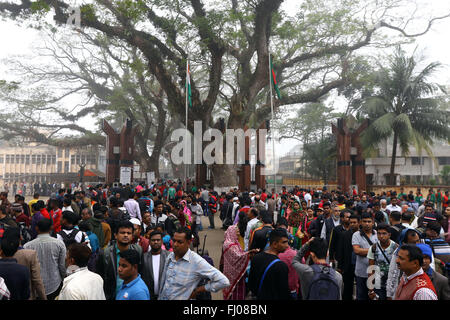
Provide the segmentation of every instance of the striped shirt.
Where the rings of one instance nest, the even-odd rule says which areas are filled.
[[[163,275],[161,282],[162,283],[161,292],[158,299],[161,300],[188,300],[192,292],[196,289],[198,284],[202,279],[206,278],[211,281],[205,285],[206,291],[212,292],[216,292],[230,285],[229,279],[217,269],[210,264],[198,254],[188,249],[185,255],[177,261],[173,252],[166,258]]]
[[[24,245],[24,249],[31,249],[36,251],[37,257],[40,264],[41,274],[45,289],[46,296],[54,292],[58,289],[66,274],[65,257],[66,259],[66,248],[64,242],[52,237],[48,234],[39,234],[36,239],[29,242]]]

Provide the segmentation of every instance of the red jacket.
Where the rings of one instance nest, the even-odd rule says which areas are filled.
[[[436,295],[436,291],[433,284],[427,274],[423,272],[423,274],[417,276],[408,281],[405,285],[404,281],[404,277],[402,276],[395,295],[395,300],[413,300],[414,296],[419,289],[426,288],[431,289]]]
[[[61,230],[61,224],[62,214],[62,210],[58,208],[57,210],[51,210],[50,214],[51,214],[53,221],[53,230],[55,233],[59,233]]]

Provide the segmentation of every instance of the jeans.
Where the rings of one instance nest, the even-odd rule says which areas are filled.
[[[48,295],[47,296],[47,300],[55,300],[55,299],[59,294],[63,286],[63,282],[62,281],[58,289],[54,292]]]
[[[210,228],[215,228],[214,219],[214,213],[212,213],[209,209],[208,212],[208,217],[210,225]]]
[[[360,277],[356,276],[356,299],[359,300],[369,300],[368,293],[367,282],[367,278]]]
[[[379,289],[374,289],[375,293],[379,296],[378,300],[387,300],[387,296],[386,287]]]
[[[354,273],[355,268],[354,264],[351,270],[345,271],[343,273],[343,284],[344,288],[343,293],[343,300],[353,301],[354,281],[355,276]]]

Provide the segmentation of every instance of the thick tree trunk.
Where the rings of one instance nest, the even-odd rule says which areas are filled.
[[[396,184],[395,174],[396,152],[397,154],[397,144],[398,136],[396,132],[394,131],[393,147],[392,154],[390,171],[389,180],[390,180],[389,183],[390,185],[394,185]]]

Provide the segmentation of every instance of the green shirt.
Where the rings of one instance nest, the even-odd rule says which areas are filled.
[[[175,198],[176,190],[175,188],[171,187],[170,187],[168,191],[168,197],[169,199],[173,199]]]

